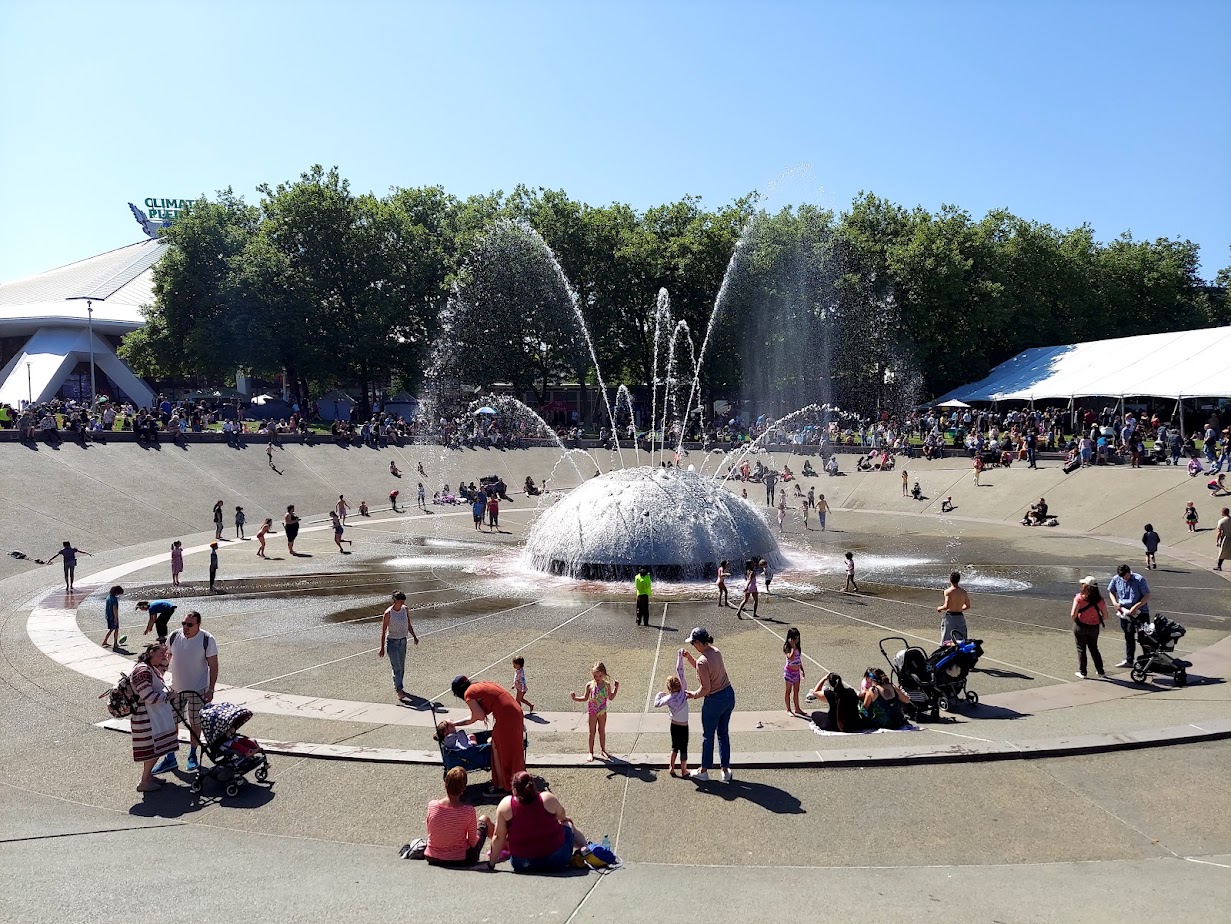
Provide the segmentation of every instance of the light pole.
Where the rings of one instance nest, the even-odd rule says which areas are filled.
[[[90,407],[93,408],[96,401],[96,387],[94,361],[94,343],[92,329],[92,300],[87,299],[88,330],[89,344],[89,357],[91,389],[91,398]]]
[[[32,362],[26,362],[28,383],[28,405],[33,405],[32,394],[32,370],[31,372]]]

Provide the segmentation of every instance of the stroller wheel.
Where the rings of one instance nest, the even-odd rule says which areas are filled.
[[[965,695],[966,701],[973,706],[977,706],[979,702],[979,697],[977,693],[973,691],[967,691]]]
[[[225,792],[228,797],[234,797],[238,795],[240,788],[237,782],[233,782],[227,785]]]
[[[950,704],[948,696],[941,696],[938,700],[938,710],[947,712],[950,711]]]
[[[1148,674],[1143,670],[1135,668],[1130,671],[1131,680],[1136,683],[1145,683]]]
[[[203,788],[203,782],[199,776],[192,781],[190,785],[191,792],[198,794],[202,792]]]
[[[1185,670],[1181,669],[1176,671],[1173,676],[1173,682],[1176,687],[1181,687],[1187,685],[1187,675]]]
[[[264,766],[257,768],[254,774],[255,779],[260,782],[265,782],[268,778],[268,769]]]

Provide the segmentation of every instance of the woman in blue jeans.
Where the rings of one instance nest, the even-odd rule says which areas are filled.
[[[407,696],[403,688],[406,652],[408,638],[412,638],[415,645],[419,645],[419,640],[410,621],[405,594],[399,591],[392,595],[392,604],[383,614],[380,636],[379,658],[388,654],[396,697],[400,701],[406,700]]]
[[[713,639],[706,629],[698,627],[692,630],[688,641],[698,653],[697,658],[686,652],[685,657],[696,669],[699,681],[698,689],[686,691],[689,699],[703,698],[701,718],[703,731],[700,767],[689,774],[690,778],[703,782],[709,781],[708,769],[713,763],[714,740],[717,735],[722,782],[731,783],[729,725],[735,702],[735,695],[724,666],[722,654],[713,644]]]

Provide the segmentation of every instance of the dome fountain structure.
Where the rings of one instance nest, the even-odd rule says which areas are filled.
[[[725,489],[718,480],[679,468],[641,466],[621,469],[588,480],[545,511],[534,524],[527,538],[524,553],[531,567],[557,575],[588,580],[628,580],[642,564],[650,567],[655,577],[665,580],[712,580],[720,560],[729,560],[736,575],[741,572],[743,560],[764,558],[776,570],[784,564],[782,553],[762,514],[751,503]]]

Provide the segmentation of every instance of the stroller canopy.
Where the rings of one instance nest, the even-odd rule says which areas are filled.
[[[253,714],[248,708],[228,703],[211,703],[201,708],[201,731],[205,742],[212,745],[226,738],[234,736],[239,728],[252,718]]]

